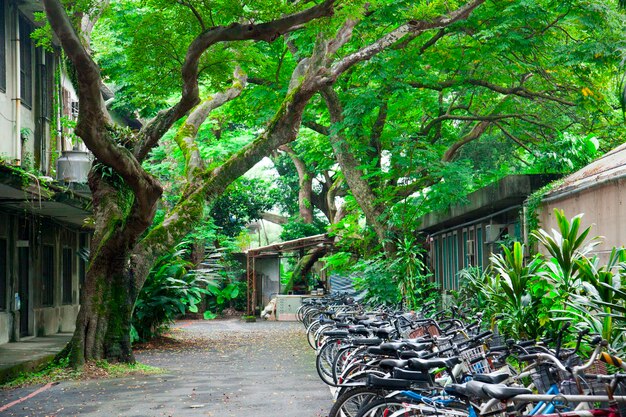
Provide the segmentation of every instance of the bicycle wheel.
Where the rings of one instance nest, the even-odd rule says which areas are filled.
[[[341,341],[337,339],[327,341],[319,350],[316,359],[316,368],[319,376],[327,385],[334,385],[333,376],[333,365],[335,357],[341,345]]]
[[[307,336],[307,340],[312,349],[316,349],[315,340],[315,335],[318,329],[322,326],[319,320],[315,320],[308,326],[306,330]]]
[[[377,399],[383,398],[385,394],[383,391],[365,387],[357,387],[345,392],[337,398],[330,411],[328,417],[355,417],[362,407]]]
[[[321,326],[316,330],[314,335],[312,339],[313,339],[313,345],[315,349],[317,349],[321,347],[323,343],[323,340],[327,338],[322,334],[326,331],[328,330],[332,330],[336,327],[335,326],[331,324],[327,324]]]
[[[338,383],[339,378],[347,365],[348,365],[353,358],[354,353],[362,349],[358,346],[353,346],[349,345],[340,349],[335,357],[333,364],[333,382]]]
[[[409,413],[412,411],[407,404],[399,400],[391,398],[381,398],[383,399],[374,400],[363,406],[359,412],[354,417],[389,417],[398,412],[398,415],[405,416],[421,416],[421,414]]]

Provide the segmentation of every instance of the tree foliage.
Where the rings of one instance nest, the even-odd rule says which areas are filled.
[[[76,131],[102,165],[121,180],[114,184],[99,171],[92,171],[91,181],[97,226],[94,251],[79,320],[73,350],[79,359],[104,354],[132,361],[126,336],[129,317],[119,317],[119,303],[126,299],[126,316],[152,264],[205,219],[206,205],[222,198],[227,187],[266,155],[285,151],[298,173],[298,216],[308,225],[322,212],[338,235],[355,244],[349,250],[358,256],[375,253],[377,243],[391,261],[399,257],[397,244],[417,227],[416,219],[427,210],[440,207],[487,181],[540,164],[555,165],[550,153],[556,140],[596,137],[601,150],[610,147],[623,129],[616,88],[622,57],[624,18],[614,3],[597,0],[539,1],[515,0],[504,4],[485,0],[410,2],[388,0],[309,3],[269,0],[251,5],[230,0],[170,2],[159,0],[113,2],[105,11],[88,4],[86,17],[101,17],[93,32],[58,0],[44,0],[48,20],[76,71],[81,106]],[[131,132],[114,127],[109,116],[116,120],[138,119],[141,128]],[[116,96],[102,109],[101,80],[109,84]],[[555,159],[566,158],[575,166],[584,160],[576,146]],[[212,212],[218,225],[227,228],[226,208]],[[149,229],[160,201],[165,215]],[[295,195],[293,168],[284,188]],[[231,205],[242,208],[241,195],[233,191]],[[101,298],[93,298],[96,288],[107,288]],[[287,214],[295,214],[295,206],[284,204]]]

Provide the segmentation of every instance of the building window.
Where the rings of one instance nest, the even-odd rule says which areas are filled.
[[[62,268],[63,274],[62,279],[63,291],[62,289],[63,296],[62,298],[63,304],[72,304],[72,274],[73,270],[72,265],[73,260],[71,248],[63,248]]]
[[[32,27],[29,21],[20,16],[19,22],[20,46],[20,74],[21,78],[20,93],[22,104],[30,109],[32,105],[32,100],[33,90],[32,86],[33,82],[32,47],[32,42],[30,35],[32,31]]]
[[[6,239],[0,239],[0,310],[5,310],[7,307],[7,269],[8,264],[7,259],[7,243]]]
[[[54,55],[50,53],[43,53],[44,60],[40,67],[41,89],[41,107],[42,117],[49,120],[51,118],[52,108],[53,93],[52,91],[54,67],[53,69]]]
[[[458,286],[459,272],[459,236],[457,232],[454,232],[452,239],[453,250],[454,256],[452,270],[452,275],[450,278],[450,288],[455,290]]]
[[[462,233],[462,240],[461,245],[462,243],[463,264],[463,268],[467,268],[469,265],[469,254],[468,243],[469,245],[468,238],[468,233],[467,229],[464,229]]]
[[[5,3],[3,0],[0,0],[0,90],[6,92],[6,36]]]
[[[445,236],[442,236],[442,276],[441,274],[442,282],[442,289],[446,290],[447,268],[447,262],[448,258],[447,249],[447,240]]]
[[[54,257],[54,247],[50,245],[44,245],[42,249],[42,263],[41,267],[42,287],[42,295],[41,302],[42,306],[52,306],[54,302],[54,270],[55,266]]]
[[[434,238],[432,241],[433,247],[433,269],[434,277],[435,275],[437,281],[439,281],[440,274],[439,261],[440,258],[439,253],[439,249],[438,238]]]
[[[483,236],[482,229],[481,227],[477,227],[476,231],[476,235],[477,253],[476,266],[478,266],[482,268],[483,264]]]
[[[87,265],[89,254],[88,239],[89,235],[81,232],[79,239],[79,250],[77,255],[79,259],[78,267],[79,283],[79,288],[82,288],[85,282],[86,276]]]

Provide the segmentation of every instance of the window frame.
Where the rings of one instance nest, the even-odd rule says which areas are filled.
[[[66,246],[62,248],[62,278],[61,282],[62,286],[62,305],[71,305],[73,302],[73,274],[74,270],[73,263],[73,249]]]
[[[54,307],[55,293],[55,246],[48,244],[44,244],[41,248],[41,298],[40,303],[42,307]]]
[[[6,93],[7,89],[7,69],[6,62],[7,48],[6,44],[7,40],[6,29],[6,13],[5,11],[6,3],[4,0],[0,0],[0,91]]]
[[[19,16],[19,29],[20,51],[20,94],[21,104],[28,109],[32,109],[33,101],[33,44],[30,35],[33,30],[33,26],[29,20],[21,14]]]
[[[8,240],[4,237],[0,237],[0,311],[4,311],[8,309],[8,302],[7,297],[9,292],[8,289]]]

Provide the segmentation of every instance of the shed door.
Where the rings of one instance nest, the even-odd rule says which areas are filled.
[[[29,276],[29,247],[18,247],[18,269],[19,289],[20,303],[21,303],[20,310],[20,335],[21,337],[29,335],[29,293],[30,289]]]

